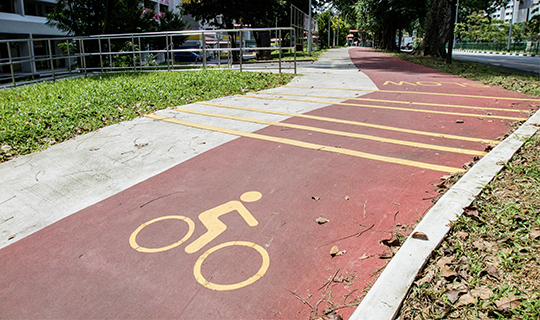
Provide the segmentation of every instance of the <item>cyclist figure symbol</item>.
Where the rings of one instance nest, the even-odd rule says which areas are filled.
[[[253,283],[262,277],[266,272],[269,266],[269,256],[267,251],[261,246],[251,242],[243,241],[232,241],[223,243],[211,248],[202,254],[195,263],[193,272],[197,281],[204,286],[210,289],[220,291],[232,290],[244,287]],[[262,265],[258,272],[253,276],[244,281],[233,284],[217,284],[207,281],[202,275],[201,270],[204,260],[212,253],[220,249],[235,245],[250,247],[256,250],[262,257]],[[132,248],[140,252],[151,253],[163,252],[179,246],[190,238],[195,229],[195,223],[188,217],[176,215],[170,215],[157,218],[144,223],[135,230],[130,236],[129,241]],[[198,218],[207,229],[207,232],[202,235],[185,248],[185,252],[189,254],[197,252],[217,237],[227,229],[227,226],[219,220],[219,217],[234,211],[238,212],[248,225],[252,227],[258,225],[258,221],[253,216],[247,209],[242,202],[256,202],[263,196],[260,192],[254,191],[243,193],[240,198],[241,202],[234,200],[205,211],[199,214]],[[140,246],[136,241],[136,237],[143,228],[153,223],[169,219],[176,219],[184,221],[188,224],[188,232],[182,239],[170,245],[158,248],[148,248]]]

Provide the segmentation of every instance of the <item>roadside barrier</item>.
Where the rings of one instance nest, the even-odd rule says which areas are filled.
[[[293,28],[286,27],[282,28],[256,28],[205,30],[175,31],[147,33],[115,34],[77,37],[37,38],[0,40],[0,87],[9,87],[41,81],[54,80],[64,77],[85,76],[94,73],[126,71],[173,71],[214,68],[236,69],[240,71],[250,68],[243,61],[248,57],[262,56],[269,57],[273,51],[277,64],[276,69],[293,69],[296,74],[296,48],[289,43],[285,44],[283,40],[286,34],[294,35]],[[247,46],[252,34],[264,34],[268,40],[265,46]],[[290,51],[292,55],[292,63],[283,64],[283,54]],[[198,45],[192,46],[183,45],[187,39],[195,39]]]

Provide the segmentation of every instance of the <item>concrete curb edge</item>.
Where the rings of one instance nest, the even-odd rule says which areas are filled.
[[[453,50],[455,51],[471,53],[478,53],[491,54],[510,55],[519,56],[534,57],[537,55],[533,54],[521,54],[515,53],[497,52],[492,51],[474,50],[456,49]]]
[[[414,239],[410,235],[395,256],[387,265],[384,270],[366,296],[350,318],[351,320],[394,319],[397,314],[404,299],[417,275],[431,255],[432,251],[436,249],[445,237],[451,226],[451,222],[456,220],[463,213],[463,209],[468,206],[483,189],[504,166],[501,162],[507,162],[524,143],[524,139],[533,136],[540,128],[540,109],[521,126],[477,163],[449,190],[441,198],[428,212],[411,234],[415,232],[421,232],[426,234],[429,240]]]

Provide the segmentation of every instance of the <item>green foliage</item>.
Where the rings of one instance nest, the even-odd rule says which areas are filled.
[[[59,0],[54,11],[47,16],[47,23],[75,36],[79,36],[103,34],[133,33],[178,30],[184,30],[185,24],[179,15],[168,11],[166,6],[161,6],[161,10],[164,14],[159,23],[153,19],[154,13],[150,12],[143,15],[143,8],[155,10],[155,3],[151,1],[127,0],[118,0],[114,1],[102,0]],[[140,7],[142,2],[145,7]]]
[[[237,1],[229,0],[199,0],[197,1],[189,1],[182,4],[183,13],[191,15],[196,19],[215,26],[219,28],[233,29],[233,21],[246,25],[250,25],[253,27],[265,27],[274,26],[277,18],[281,18],[284,12],[288,12],[289,7],[285,2],[278,0],[269,0],[261,1],[241,0]],[[222,15],[220,19],[215,19],[218,15]]]
[[[103,74],[85,78],[74,78],[13,88],[0,91],[0,161],[5,161],[17,155],[23,155],[102,127],[123,121],[133,119],[139,116],[156,110],[248,91],[260,90],[285,84],[292,79],[293,75],[226,71],[198,71],[196,72],[162,72],[140,73]]]
[[[526,38],[533,41],[540,41],[540,15],[535,15],[526,23],[523,30],[524,36]]]
[[[508,37],[510,25],[503,20],[491,19],[482,11],[476,11],[466,18],[467,23],[460,23],[456,25],[455,33],[459,35],[460,39],[470,42],[484,42],[505,43],[508,41]],[[528,38],[534,38],[535,24],[540,19],[534,18],[531,23],[513,24],[512,29],[512,40],[515,42],[521,42]]]
[[[423,20],[427,12],[427,6],[428,2],[419,0],[359,0],[354,6],[358,24],[358,29],[365,30],[371,34],[381,39],[381,47],[385,49],[397,49],[395,42],[396,30],[408,29],[419,20]]]
[[[466,17],[470,15],[475,11],[484,11],[489,15],[495,12],[499,8],[507,5],[511,0],[460,0],[460,4],[459,6],[460,12],[460,16]]]
[[[323,48],[329,48],[334,42],[334,34],[339,28],[339,44],[344,46],[347,40],[347,36],[351,27],[344,19],[339,16],[332,17],[330,21],[331,42],[329,46],[328,41],[328,35],[329,25],[328,21],[330,10],[328,10],[318,15],[316,18],[318,25],[319,44]]]

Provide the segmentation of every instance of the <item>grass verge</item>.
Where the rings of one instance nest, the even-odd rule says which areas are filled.
[[[93,131],[105,126],[132,119],[146,113],[172,106],[182,105],[195,101],[205,100],[248,91],[255,91],[287,84],[295,75],[283,73],[279,74],[208,70],[210,71],[131,73],[101,74],[85,78],[74,78],[0,90],[0,163],[18,156],[45,149],[49,146],[87,132]]]
[[[393,53],[392,55],[400,59],[428,67],[447,73],[460,76],[465,78],[481,82],[487,85],[500,87],[505,89],[527,94],[540,96],[540,77],[528,75],[520,73],[512,73],[498,68],[466,61],[463,61],[454,59],[450,65],[446,64],[446,60],[439,58],[426,57],[405,53]]]
[[[529,139],[478,197],[457,221],[453,224],[452,229],[418,276],[404,302],[398,319],[526,319],[535,320],[540,319],[540,133]]]

